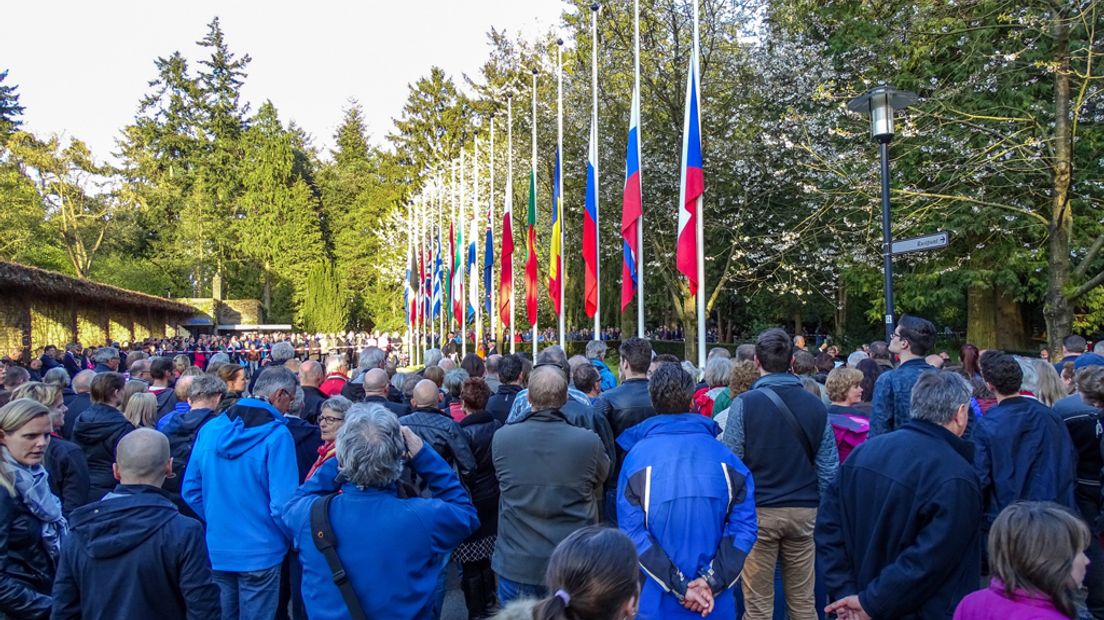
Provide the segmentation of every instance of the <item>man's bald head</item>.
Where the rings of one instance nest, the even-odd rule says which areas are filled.
[[[535,368],[530,375],[528,387],[528,397],[534,410],[549,409],[558,409],[566,403],[567,397],[567,380],[560,368],[556,366],[549,365]]]
[[[116,449],[116,461],[113,467],[116,478],[123,484],[143,484],[160,487],[171,470],[171,461],[169,443],[165,435],[155,430],[147,428],[139,428],[123,436]]]
[[[456,365],[454,361],[450,358],[443,358],[438,362],[438,366],[445,372],[455,369]]]
[[[177,379],[174,389],[175,396],[179,402],[185,402],[187,401],[190,388],[194,379],[193,375],[183,375]]]
[[[412,404],[416,407],[435,407],[438,405],[440,392],[436,384],[432,381],[427,379],[423,379],[416,384],[412,398]]]
[[[301,386],[308,387],[319,387],[325,378],[325,369],[319,362],[311,360],[303,362],[299,369],[299,379]]]
[[[389,381],[389,376],[385,370],[378,368],[374,368],[365,373],[363,381],[363,387],[365,394],[386,395]]]

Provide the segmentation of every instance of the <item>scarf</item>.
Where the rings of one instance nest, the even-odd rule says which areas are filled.
[[[48,483],[48,473],[42,464],[28,466],[18,462],[11,455],[7,448],[3,448],[3,455],[8,471],[12,476],[16,492],[28,510],[42,522],[41,533],[44,544],[51,558],[56,562],[59,558],[62,539],[69,531],[68,523],[62,514],[60,501],[52,492]]]

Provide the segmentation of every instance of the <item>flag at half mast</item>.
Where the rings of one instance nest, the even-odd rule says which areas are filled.
[[[592,116],[586,171],[586,186],[582,241],[582,256],[584,263],[584,305],[587,316],[593,318],[597,310],[598,298],[598,287],[597,272],[598,262],[597,231],[597,182],[596,173],[597,151],[597,127]]]
[[[639,286],[639,266],[638,227],[643,214],[642,209],[642,184],[640,171],[639,120],[639,94],[635,87],[632,96],[630,123],[626,156],[626,172],[621,223],[621,233],[623,240],[623,258],[621,304],[622,312],[629,305]]]
[[[553,304],[555,315],[560,315],[562,303],[561,296],[562,260],[561,236],[562,228],[562,197],[559,190],[562,171],[560,153],[558,147],[555,157],[552,191],[553,196],[551,218],[552,219],[548,279],[548,291]]]
[[[530,325],[535,325],[537,320],[538,300],[537,294],[538,278],[538,271],[536,247],[536,208],[535,161],[530,171],[529,194],[527,220],[526,300],[527,316]]]
[[[682,150],[682,158],[678,220],[677,255],[676,263],[678,271],[687,277],[691,294],[696,294],[700,283],[697,268],[698,253],[705,250],[698,247],[696,235],[698,204],[704,193],[704,180],[699,109],[698,74],[698,46],[695,38],[688,74]]]

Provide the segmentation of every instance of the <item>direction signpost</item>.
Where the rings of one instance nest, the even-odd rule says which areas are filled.
[[[946,231],[939,231],[935,233],[918,237],[896,240],[891,243],[891,254],[896,255],[938,249],[946,247],[950,243],[951,234]]]

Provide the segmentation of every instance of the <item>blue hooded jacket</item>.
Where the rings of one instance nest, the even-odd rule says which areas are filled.
[[[243,398],[223,415],[216,417],[201,428],[191,454],[182,487],[183,499],[207,524],[206,538],[213,568],[220,571],[245,572],[268,569],[280,563],[287,551],[289,542],[280,519],[284,507],[296,489],[298,480],[295,446],[282,414],[266,402],[251,398]]]
[[[639,604],[639,619],[701,618],[680,604],[690,582],[702,576],[711,584],[715,599],[715,609],[709,618],[735,619],[734,586],[742,570],[744,562],[757,537],[754,484],[748,468],[724,444],[714,438],[721,432],[714,420],[690,413],[657,415],[625,430],[617,443],[628,451],[619,477],[617,502],[619,527],[634,540],[645,577]]]

